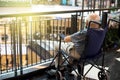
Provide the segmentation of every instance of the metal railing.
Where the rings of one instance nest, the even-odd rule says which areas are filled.
[[[63,34],[68,35],[80,30],[84,29],[86,25],[85,22],[86,16],[91,13],[94,12],[98,13],[101,17],[102,12],[104,11],[113,12],[113,8],[96,8],[95,6],[91,8],[87,7],[83,7],[85,6],[83,5],[80,10],[67,10],[59,11],[39,12],[24,13],[6,14],[1,14],[0,17],[0,39],[0,75],[1,75],[12,72],[14,73],[14,76],[23,75],[24,73],[24,69],[33,66],[48,62],[49,61],[55,56],[54,49],[55,44],[58,42],[59,42],[59,38],[58,34],[61,33],[65,33]],[[115,6],[114,7],[114,12],[118,11],[119,7]],[[18,72],[19,70],[19,74]]]

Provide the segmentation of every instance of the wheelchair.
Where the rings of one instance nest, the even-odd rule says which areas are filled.
[[[87,77],[86,76],[90,70],[94,67],[98,69],[99,69],[98,75],[98,79],[101,80],[109,80],[108,71],[109,73],[109,71],[105,69],[104,64],[104,48],[103,50],[104,40],[106,35],[107,29],[108,28],[106,24],[107,24],[107,19],[106,12],[104,15],[103,13],[104,19],[102,23],[104,24],[99,23],[101,22],[91,21],[89,23],[89,27],[91,23],[94,23],[100,25],[102,28],[98,30],[99,29],[95,29],[88,27],[87,32],[86,41],[87,39],[86,43],[87,42],[85,45],[85,48],[79,60],[75,60],[74,58],[73,63],[73,65],[69,65],[72,63],[69,62],[69,58],[73,58],[67,54],[67,53],[62,50],[61,49],[61,40],[63,36],[63,35],[60,34],[60,37],[59,50],[57,54],[53,60],[52,62],[52,64],[55,59],[57,55],[58,57],[58,65],[56,71],[56,79],[59,80],[86,80]],[[60,54],[63,56],[64,60],[62,64],[64,64],[64,62],[67,62],[67,65],[63,66],[66,68],[64,74],[64,79],[62,76],[63,73],[60,70],[61,65],[59,65],[59,60],[60,62],[59,58]],[[91,66],[85,74],[84,69],[86,63],[91,64]],[[70,71],[74,71],[77,76],[78,77],[74,76],[74,79],[71,79],[71,75],[68,74],[72,72]],[[97,62],[100,57],[102,57],[102,62],[101,66],[97,65]]]

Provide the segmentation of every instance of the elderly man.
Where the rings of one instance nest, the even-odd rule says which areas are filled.
[[[66,43],[61,45],[61,49],[69,55],[75,59],[80,59],[80,55],[81,55],[84,49],[85,45],[85,41],[86,37],[87,29],[83,30],[82,30],[70,35],[65,37],[64,40]],[[100,16],[99,15],[95,13],[91,13],[90,16],[89,14],[86,20],[86,26],[88,26],[89,22],[89,21],[93,20],[96,21],[100,21]],[[99,28],[99,25],[95,24],[96,23],[91,23],[90,26],[92,28]],[[55,47],[55,52],[56,54],[59,49],[59,45],[58,43]],[[63,58],[61,54],[59,58],[60,58],[59,66],[60,65],[61,65],[62,61],[63,63]],[[55,61],[55,67],[57,67],[58,65],[58,56]]]

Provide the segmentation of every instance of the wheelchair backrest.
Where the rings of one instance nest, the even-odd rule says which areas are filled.
[[[101,48],[103,44],[105,36],[107,31],[107,27],[103,29],[103,28],[96,29],[92,28],[88,28],[87,34],[86,38],[87,36],[86,41],[87,39],[85,49],[83,54],[85,58],[90,58],[94,57],[99,54],[100,54]]]

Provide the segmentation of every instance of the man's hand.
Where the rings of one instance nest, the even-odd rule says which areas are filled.
[[[71,36],[66,36],[64,39],[65,42],[71,42]]]

